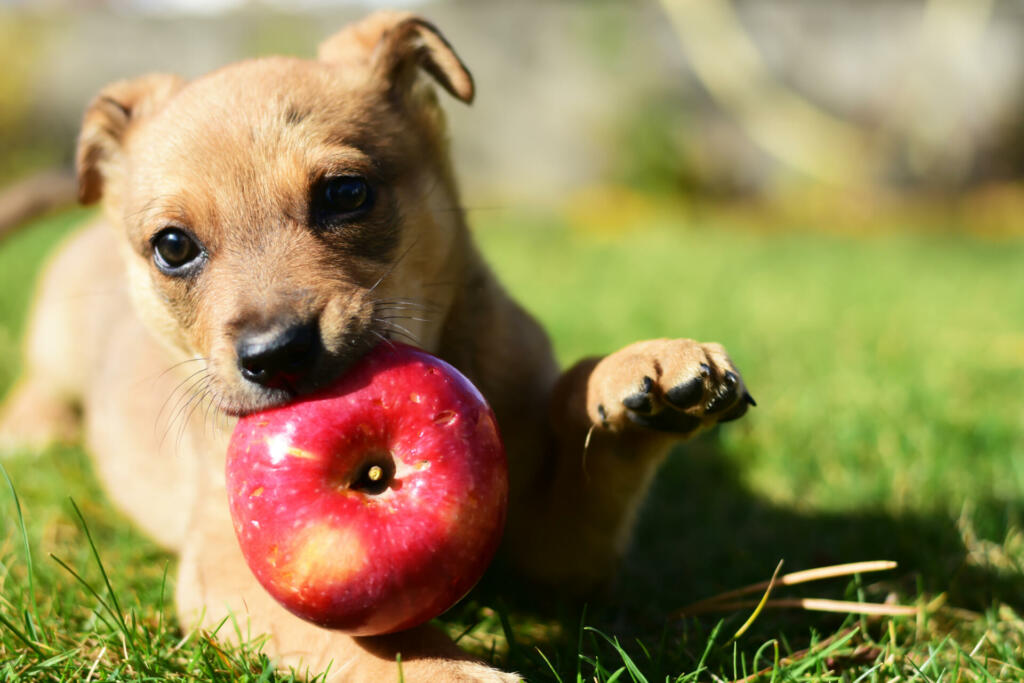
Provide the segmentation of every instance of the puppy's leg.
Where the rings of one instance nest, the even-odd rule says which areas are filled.
[[[65,293],[71,284],[58,277],[51,277],[44,282],[29,320],[29,327],[24,349],[22,374],[0,408],[0,455],[21,452],[37,454],[53,443],[77,441],[80,430],[80,412],[78,408],[82,389],[76,380],[78,372],[70,375],[64,372],[68,356],[78,356],[70,341],[75,337],[73,315],[69,315]]]
[[[740,376],[721,346],[684,339],[662,339],[636,343],[606,357],[583,360],[561,376],[552,394],[550,418],[554,436],[551,454],[539,469],[532,503],[510,528],[510,540],[516,561],[540,579],[585,588],[608,578],[628,539],[638,506],[656,470],[673,443],[716,423],[740,418],[753,403]]]
[[[71,443],[77,440],[80,432],[80,419],[73,400],[53,390],[53,384],[42,375],[30,371],[14,387],[0,409],[0,457],[18,453],[39,454],[48,446],[55,443]]]
[[[119,275],[121,268],[114,243],[108,229],[97,224],[73,234],[59,249],[43,272],[28,323],[22,375],[0,409],[0,454],[18,451],[37,452],[51,443],[72,441],[78,439],[80,424],[79,406],[84,389],[91,383],[92,372],[101,354],[111,315],[124,308],[125,302]]]
[[[502,673],[473,660],[444,634],[429,626],[387,636],[355,638],[314,626],[292,615],[277,604],[258,584],[243,560],[231,523],[222,482],[215,482],[213,472],[207,479],[208,489],[203,492],[181,557],[176,596],[179,617],[186,629],[201,626],[210,630],[226,619],[217,634],[219,639],[235,640],[266,635],[264,650],[281,665],[313,676],[329,669],[328,682],[381,683],[400,680],[397,659],[400,654],[402,680],[411,683],[432,683],[477,682],[510,683],[521,680],[518,676]]]

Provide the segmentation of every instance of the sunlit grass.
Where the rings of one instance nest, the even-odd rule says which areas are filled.
[[[842,680],[1003,680],[1024,679],[1024,538],[1020,533],[1024,479],[1024,242],[929,236],[922,228],[856,239],[803,232],[769,234],[722,227],[713,214],[687,221],[654,215],[639,230],[582,232],[555,215],[489,210],[472,213],[482,245],[509,288],[546,324],[562,361],[654,336],[686,336],[723,342],[741,369],[759,405],[747,418],[677,451],[656,480],[632,549],[612,590],[586,607],[491,580],[441,621],[466,647],[534,680],[591,681],[738,679],[766,668],[768,680]],[[256,680],[271,675],[268,662],[255,653],[221,650],[202,634],[180,633],[170,607],[175,561],[143,538],[105,502],[80,449],[66,448],[4,462],[24,509],[35,580],[30,585],[23,537],[11,491],[0,484],[0,680],[126,680]],[[858,560],[892,559],[901,564],[893,573],[776,591],[772,597],[808,596],[916,605],[920,617],[870,618],[766,610],[736,643],[725,645],[751,611],[672,621],[667,614],[696,600],[769,577],[781,558],[787,571]],[[44,252],[79,214],[51,219],[0,246],[0,389],[13,378],[31,277]],[[79,505],[125,617],[124,626],[100,605],[111,597],[70,497]],[[50,556],[58,557],[96,591],[95,595]]]

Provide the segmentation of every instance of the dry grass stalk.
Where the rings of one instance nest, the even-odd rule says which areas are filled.
[[[919,608],[911,606],[845,601],[815,598],[796,598],[792,599],[779,599],[767,600],[764,604],[764,608],[796,608],[812,611],[821,611],[838,613],[893,616],[914,616],[920,612]],[[683,616],[693,616],[706,613],[730,611],[758,606],[759,602],[751,600],[732,601],[709,603],[698,608],[686,611]]]
[[[771,586],[779,586],[794,585],[856,574],[890,570],[896,567],[898,563],[891,561],[868,561],[829,566],[789,573],[772,580],[760,582],[736,589],[724,592],[713,597],[698,601],[673,612],[670,616],[676,618],[723,610],[722,604],[728,604],[748,606],[755,603],[738,603],[733,599],[746,595],[766,590]],[[769,604],[777,605],[779,601],[769,601]]]

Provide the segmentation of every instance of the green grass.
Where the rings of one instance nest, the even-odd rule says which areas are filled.
[[[492,576],[439,622],[466,647],[534,681],[728,681],[768,667],[764,681],[1024,680],[1024,401],[1024,242],[990,243],[915,230],[855,240],[796,231],[767,235],[723,227],[714,215],[681,226],[666,220],[617,236],[581,234],[554,217],[501,210],[474,213],[481,241],[506,283],[550,330],[562,361],[654,336],[688,336],[725,343],[759,403],[747,418],[680,448],[660,472],[620,575],[608,593],[584,606]],[[137,534],[105,501],[80,449],[66,448],[5,461],[27,522],[24,537],[13,495],[0,477],[0,680],[176,680],[282,680],[254,645],[243,651],[219,649],[204,634],[180,633],[168,604],[173,590],[174,560]],[[931,606],[919,617],[876,619],[768,609],[741,638],[727,644],[750,610],[685,620],[667,619],[673,609],[725,590],[768,578],[781,558],[787,571],[856,560],[893,559],[901,564],[895,572],[778,591],[774,597],[809,596]],[[31,276],[45,251],[81,214],[54,217],[0,245],[0,390],[13,381]],[[107,584],[70,497],[79,507],[109,579]],[[810,646],[810,655],[786,659]]]

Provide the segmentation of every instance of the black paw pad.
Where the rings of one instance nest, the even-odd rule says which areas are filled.
[[[645,428],[659,431],[683,434],[691,433],[701,425],[701,419],[687,414],[671,410],[665,410],[653,415],[644,415],[633,413],[626,413],[633,423]]]
[[[704,383],[702,377],[694,377],[689,380],[673,387],[666,392],[665,397],[670,404],[679,409],[686,409],[692,407],[698,403],[703,396],[704,390]]]
[[[654,386],[653,380],[650,377],[644,376],[640,392],[630,395],[623,399],[623,405],[630,410],[638,413],[649,414],[653,412],[654,406],[651,393]]]

